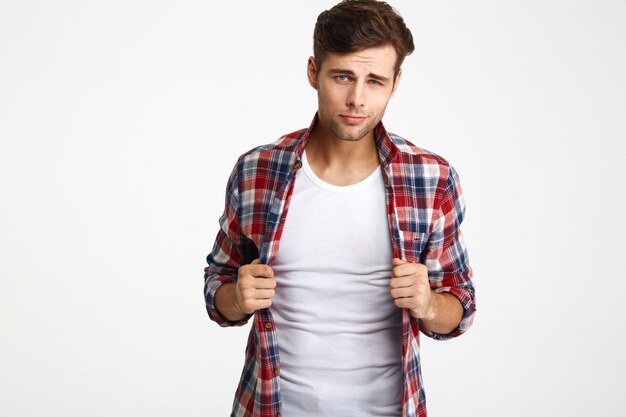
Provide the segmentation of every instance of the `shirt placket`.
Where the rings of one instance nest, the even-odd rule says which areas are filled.
[[[392,165],[388,164],[383,167],[383,172],[385,185],[388,216],[392,247],[394,256],[402,259],[406,258],[403,250],[403,246],[398,242],[400,232],[399,224],[399,220],[396,209],[397,205],[395,198],[395,191],[392,179],[393,177]],[[411,395],[410,390],[411,382],[408,374],[409,352],[411,330],[410,315],[408,309],[403,308],[402,311],[402,360],[403,382],[402,407],[402,417],[406,416],[408,412],[407,407],[407,399]]]
[[[271,394],[273,400],[271,406],[262,404],[261,415],[273,415],[277,417],[282,417],[282,407],[280,399],[279,385],[280,369],[279,353],[274,321],[269,308],[265,308],[257,311],[255,323],[261,345],[260,354],[260,386],[262,394]],[[287,210],[293,191],[295,174],[302,165],[298,159],[294,164],[282,185],[275,198],[270,211],[275,221],[269,222],[260,256],[260,263],[270,265],[275,257],[277,252],[279,238],[277,236],[278,231],[282,229],[286,218]],[[262,409],[266,407],[271,409]]]

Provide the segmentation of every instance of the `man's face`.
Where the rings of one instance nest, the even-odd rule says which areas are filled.
[[[382,47],[370,48],[347,54],[328,53],[320,68],[316,68],[314,59],[309,57],[308,68],[309,83],[318,91],[318,122],[324,131],[339,140],[357,141],[368,135],[383,117],[388,101],[393,95],[399,83],[400,73],[398,74],[394,84],[394,67],[396,60],[395,50],[390,44]]]

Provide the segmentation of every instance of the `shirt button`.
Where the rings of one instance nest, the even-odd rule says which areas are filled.
[[[270,322],[266,322],[265,326],[267,329],[271,329],[272,328],[272,324]]]

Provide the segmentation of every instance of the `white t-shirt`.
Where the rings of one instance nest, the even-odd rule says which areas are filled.
[[[395,307],[389,291],[392,251],[384,184],[380,168],[358,183],[348,186],[337,186],[326,183],[314,174],[303,154],[303,168],[296,173],[293,193],[280,242],[280,248],[272,266],[277,282],[276,292],[271,309],[276,326],[280,360],[280,388],[284,417],[383,416],[401,416],[402,374],[401,354],[402,342],[401,326],[402,322],[401,310]]]

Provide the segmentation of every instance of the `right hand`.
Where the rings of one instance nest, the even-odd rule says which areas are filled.
[[[260,259],[256,259],[249,264],[240,267],[238,271],[238,279],[235,288],[235,307],[241,312],[246,315],[251,314],[260,309],[271,307],[272,302],[272,298],[275,294],[276,282],[272,268],[268,265],[260,264]]]

